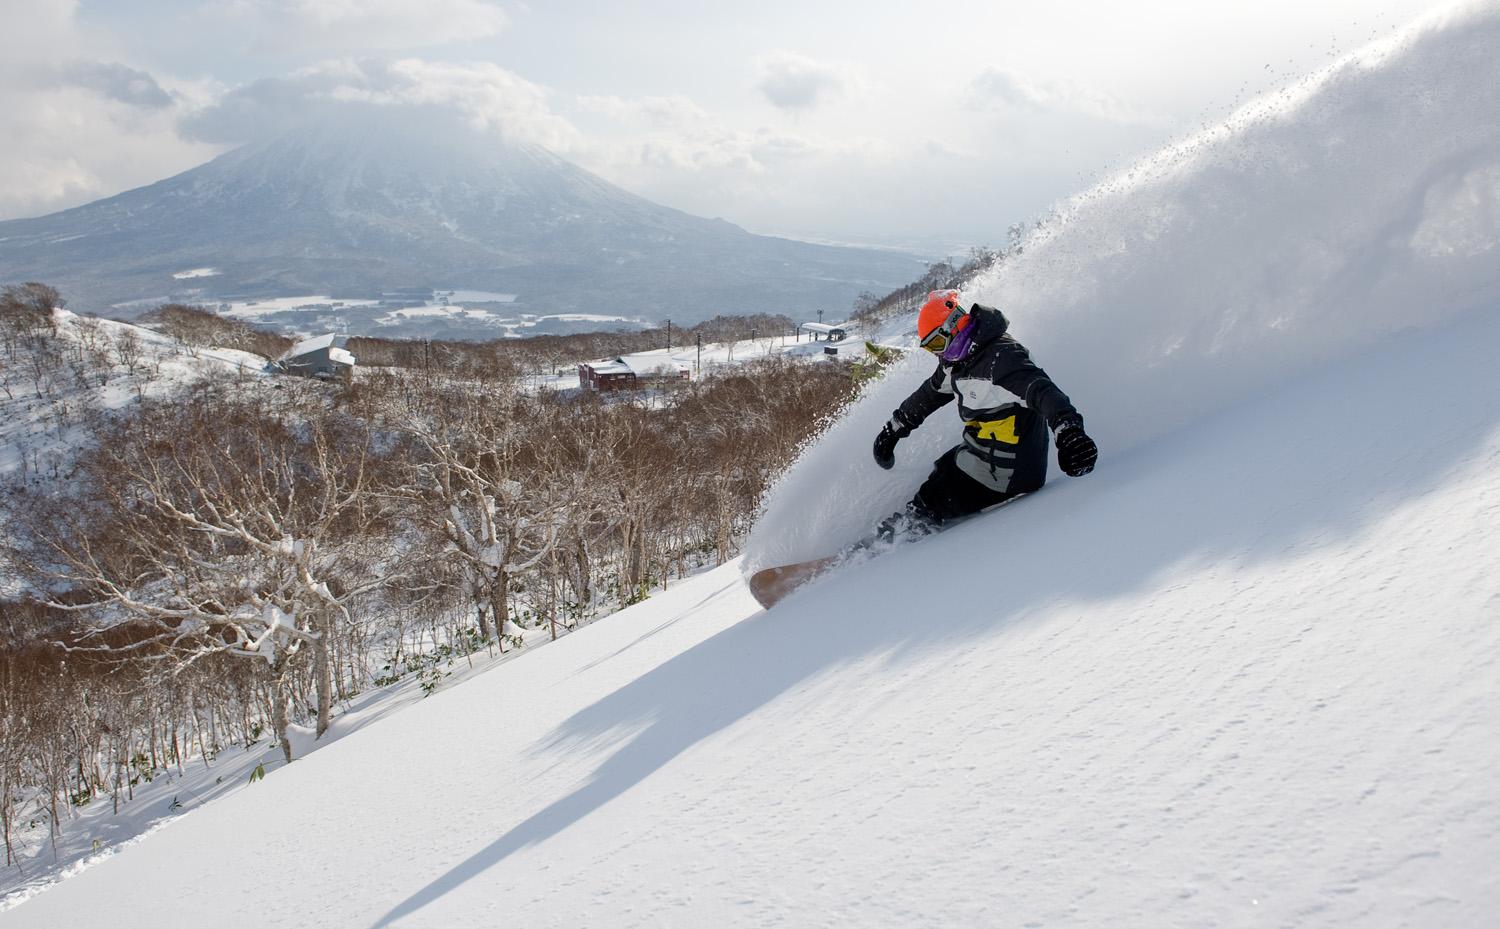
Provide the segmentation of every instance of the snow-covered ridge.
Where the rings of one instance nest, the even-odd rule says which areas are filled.
[[[266,360],[255,354],[232,349],[191,348],[174,338],[137,325],[76,314],[62,309],[54,310],[53,329],[31,344],[10,346],[15,354],[0,355],[0,478],[25,488],[68,478],[81,442],[86,441],[94,415],[119,410],[143,397],[162,397],[204,378],[234,379],[260,377]],[[0,556],[0,597],[13,597],[27,589],[6,557]]]
[[[1500,305],[1500,69],[1500,4],[1483,1],[1428,18],[1277,93],[1243,107],[1221,125],[1166,150],[1077,197],[1015,257],[971,283],[965,298],[1001,306],[1012,321],[1012,331],[1075,401],[1100,445],[1104,465],[1172,431],[1376,343]],[[903,502],[935,456],[957,439],[958,422],[947,410],[902,445],[895,473],[871,473],[867,445],[890,411],[933,365],[922,353],[912,353],[814,449],[775,494],[746,555],[748,569],[834,551]],[[1391,390],[1422,388],[1393,382]]]
[[[143,396],[161,396],[199,378],[259,376],[267,360],[255,354],[232,349],[192,348],[171,337],[138,325],[76,314],[59,308],[54,314],[56,333],[48,337],[44,352],[21,348],[15,362],[0,366],[0,475],[37,474],[57,476],[66,472],[74,447],[83,434],[83,418],[89,410],[117,410]]]

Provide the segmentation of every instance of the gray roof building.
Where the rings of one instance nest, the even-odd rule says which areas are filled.
[[[343,347],[346,337],[331,333],[303,340],[292,347],[271,363],[274,369],[292,375],[330,379],[351,373],[356,361],[355,357]]]

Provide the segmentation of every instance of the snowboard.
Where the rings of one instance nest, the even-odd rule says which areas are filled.
[[[842,555],[832,555],[798,563],[768,568],[756,572],[748,579],[751,594],[762,607],[768,609],[788,595],[840,561]]]
[[[769,609],[793,592],[844,561],[849,554],[847,550],[841,553],[790,564],[766,568],[752,574],[749,580],[749,587],[752,595],[763,608]],[[1021,494],[983,509],[971,515],[950,521],[940,526],[933,527],[931,534],[939,533],[998,509],[1011,505],[1033,494]]]

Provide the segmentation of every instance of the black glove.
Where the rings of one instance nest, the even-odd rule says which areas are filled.
[[[1097,461],[1098,453],[1096,444],[1084,431],[1081,417],[1074,415],[1060,418],[1054,425],[1059,467],[1069,476],[1076,477],[1091,473]]]
[[[876,462],[881,468],[890,470],[895,464],[894,452],[896,444],[910,433],[913,427],[909,426],[897,411],[885,425],[875,439],[873,447],[873,455]]]

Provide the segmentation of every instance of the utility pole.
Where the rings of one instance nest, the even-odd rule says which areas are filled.
[[[817,312],[818,318],[818,322],[821,324],[823,320],[824,312],[821,308]]]
[[[671,347],[671,323],[670,319],[666,319],[666,348],[670,353]]]
[[[702,339],[702,334],[700,330],[697,334],[696,345],[697,343],[697,361],[695,367],[696,374],[701,377],[701,361]]]

